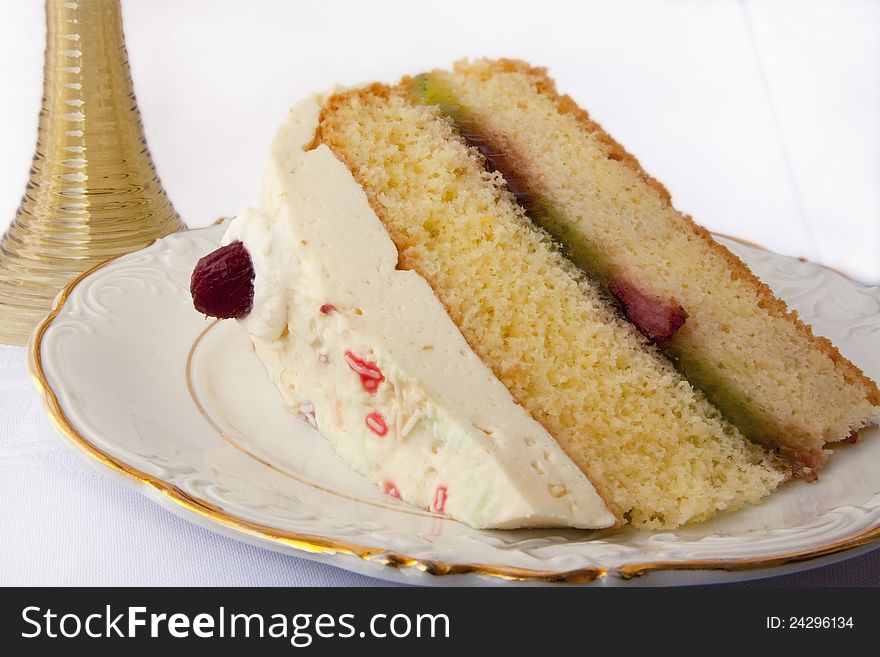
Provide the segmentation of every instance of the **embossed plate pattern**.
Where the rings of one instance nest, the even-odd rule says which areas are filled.
[[[31,341],[31,370],[58,430],[98,466],[130,483],[166,507],[210,529],[276,550],[290,552],[375,576],[424,584],[476,584],[506,581],[592,583],[601,585],[702,583],[754,577],[799,568],[864,549],[880,534],[880,432],[876,426],[864,431],[861,444],[839,448],[818,483],[791,482],[760,505],[673,532],[541,530],[479,531],[387,498],[340,462],[320,435],[285,412],[242,330],[233,322],[210,322],[192,309],[187,288],[195,260],[215,248],[224,229],[222,225],[163,238],[146,249],[112,261],[71,284]],[[822,267],[722,239],[823,335],[828,336],[872,378],[880,378],[880,290],[858,285]]]

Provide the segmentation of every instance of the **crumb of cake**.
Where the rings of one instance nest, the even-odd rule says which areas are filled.
[[[856,444],[859,440],[859,431],[852,431],[846,436],[839,441],[838,442],[842,444]]]

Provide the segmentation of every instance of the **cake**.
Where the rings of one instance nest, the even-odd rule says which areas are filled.
[[[276,137],[265,173],[260,208],[245,210],[234,219],[223,238],[225,246],[199,261],[193,280],[193,295],[197,308],[215,316],[235,316],[252,338],[254,347],[287,406],[328,438],[338,455],[356,471],[370,478],[384,494],[482,528],[565,526],[592,528],[611,526],[617,521],[586,475],[570,459],[542,425],[532,418],[473,352],[425,280],[412,271],[398,271],[396,247],[348,170],[325,146],[305,151],[314,137],[320,105],[311,99],[298,104]]]
[[[854,439],[855,432],[879,414],[880,396],[875,385],[827,341],[816,337],[736,257],[671,206],[668,193],[570,99],[559,95],[543,70],[504,60],[459,63],[452,71],[434,71],[390,85],[376,84],[303,101],[295,107],[273,142],[259,206],[233,219],[220,251],[201,260],[192,278],[195,307],[209,315],[239,318],[287,405],[316,426],[344,460],[390,495],[481,528],[542,526],[672,528],[759,501],[792,476],[813,478],[828,456],[827,443]]]
[[[409,81],[416,98],[437,107],[451,120],[458,133],[487,153],[491,165],[515,183],[518,200],[527,208],[529,217],[565,246],[566,254],[597,283],[611,293],[631,320],[646,318],[642,328],[676,364],[677,368],[749,439],[780,450],[805,476],[813,476],[830,454],[824,445],[848,438],[871,417],[876,417],[880,396],[877,388],[826,339],[818,338],[734,256],[694,222],[675,210],[664,187],[647,175],[635,160],[567,96],[560,96],[545,71],[514,61],[459,63],[453,72],[435,71]],[[650,320],[656,316],[688,319],[672,333]],[[671,303],[672,308],[641,310],[646,298]]]

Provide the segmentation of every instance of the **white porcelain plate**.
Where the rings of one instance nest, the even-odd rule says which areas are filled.
[[[757,577],[810,566],[867,549],[880,530],[880,429],[865,430],[860,444],[840,447],[817,483],[791,482],[760,505],[673,532],[544,530],[480,531],[409,506],[384,495],[337,459],[324,438],[285,411],[244,333],[235,322],[211,322],[193,310],[187,286],[196,259],[216,248],[224,228],[220,226],[176,234],[107,264],[71,283],[31,342],[31,369],[60,433],[105,470],[134,485],[167,508],[210,529],[275,550],[297,554],[378,577],[423,584],[475,584],[514,581],[586,583],[616,585],[703,583]],[[723,240],[823,335],[830,337],[845,354],[875,379],[880,378],[880,289],[862,287],[823,267]]]

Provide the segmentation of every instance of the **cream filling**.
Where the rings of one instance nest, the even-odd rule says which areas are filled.
[[[397,250],[348,168],[324,145],[306,152],[318,122],[320,100],[313,98],[297,104],[275,138],[264,178],[260,208],[243,211],[230,225],[223,244],[240,239],[250,252],[256,274],[253,312],[241,320],[288,407],[314,424],[331,443],[340,457],[390,495],[480,528],[555,526],[600,528],[616,522],[591,483],[540,424],[515,402],[505,387],[472,351],[425,280],[413,271],[397,271]]]

